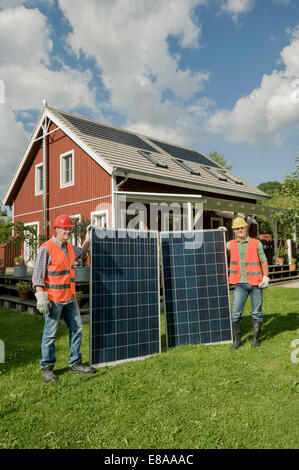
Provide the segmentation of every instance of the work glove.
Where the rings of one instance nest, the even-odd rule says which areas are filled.
[[[262,281],[258,286],[260,288],[267,288],[269,284],[270,280],[270,278],[266,276],[263,276],[263,280]]]
[[[44,291],[39,291],[35,293],[35,296],[37,300],[37,309],[38,309],[40,313],[44,314],[48,313],[50,305],[50,301],[48,299],[48,292]]]
[[[218,227],[218,230],[222,231],[227,232],[227,228],[223,226],[219,226],[221,227]]]

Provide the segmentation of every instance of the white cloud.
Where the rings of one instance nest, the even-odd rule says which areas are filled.
[[[195,94],[202,89],[209,76],[207,71],[194,72],[180,67],[180,56],[171,54],[169,50],[168,37],[176,37],[182,48],[198,47],[200,42],[201,27],[193,21],[192,14],[194,6],[207,4],[205,0],[164,0],[160,2],[153,0],[106,0],[102,1],[90,0],[87,9],[85,4],[79,0],[59,0],[60,6],[73,27],[73,32],[67,40],[75,54],[83,53],[94,58],[101,72],[101,77],[106,88],[110,94],[110,103],[116,109],[126,114],[129,123],[136,121],[147,126],[152,123],[169,127],[175,125],[176,117],[170,113],[174,103],[187,101]]]
[[[221,10],[224,12],[231,14],[235,22],[239,21],[238,20],[240,15],[246,13],[251,9],[253,8],[254,4],[254,0],[222,0]]]
[[[90,87],[91,74],[88,70],[83,73],[61,63],[60,69],[51,70],[51,57],[53,49],[51,34],[46,17],[37,9],[28,9],[23,6],[4,10],[0,10],[0,78],[5,86],[5,103],[0,103],[0,133],[1,149],[0,154],[1,176],[0,186],[4,186],[4,180],[8,182],[12,174],[10,170],[15,167],[24,149],[24,144],[28,137],[22,124],[16,122],[13,113],[20,110],[33,109],[42,110],[42,98],[47,98],[49,105],[71,109],[82,106],[95,110],[95,99],[94,92]]]
[[[274,70],[271,75],[265,74],[262,79],[260,87],[252,91],[249,95],[238,100],[232,110],[219,110],[210,117],[207,122],[207,131],[216,134],[221,133],[225,139],[234,142],[248,142],[254,145],[266,145],[281,144],[286,135],[299,125],[299,67],[298,63],[299,51],[299,38],[294,32],[290,44],[281,51],[281,57],[284,68],[282,71]]]

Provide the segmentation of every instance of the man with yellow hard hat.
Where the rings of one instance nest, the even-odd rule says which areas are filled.
[[[231,311],[233,334],[234,342],[230,349],[234,350],[239,348],[241,344],[241,329],[242,315],[247,298],[250,294],[252,309],[251,313],[252,317],[253,335],[252,347],[260,347],[259,336],[263,321],[262,310],[263,288],[268,287],[270,280],[268,276],[268,263],[261,243],[258,239],[250,238],[247,234],[248,225],[245,219],[241,217],[237,217],[233,220],[232,227],[236,238],[227,243],[227,249],[230,254],[230,266],[229,283],[235,285]]]

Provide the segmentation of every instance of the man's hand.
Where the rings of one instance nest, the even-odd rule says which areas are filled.
[[[48,292],[44,291],[37,291],[35,294],[35,296],[37,300],[37,309],[38,309],[40,313],[44,314],[48,313],[50,304],[50,302],[48,299]]]
[[[90,235],[92,227],[91,223],[90,225],[87,226],[85,240],[86,241],[90,242],[91,235]]]
[[[263,280],[262,281],[258,286],[260,288],[267,288],[269,284],[270,280],[271,279],[267,276],[263,276]]]
[[[226,227],[222,226],[220,226],[219,225],[218,230],[226,232],[228,231]]]

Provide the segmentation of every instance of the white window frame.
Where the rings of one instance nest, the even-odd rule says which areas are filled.
[[[24,240],[24,259],[26,264],[30,267],[34,267],[35,260],[37,255],[37,251],[36,254],[36,256],[28,261],[27,260],[27,259],[29,255],[28,250],[29,252],[30,248],[26,243]],[[35,222],[24,223],[24,228],[27,226],[37,226],[37,239],[39,236],[39,221],[33,221]]]
[[[43,163],[38,163],[40,164],[35,165],[35,196],[42,195],[43,193],[43,189],[40,189],[40,171],[42,172],[41,177],[43,183]]]
[[[79,222],[81,222],[81,214],[76,214],[74,215],[70,215],[71,219],[79,219]],[[72,232],[70,239],[70,243],[73,245],[75,245],[75,241],[73,233]],[[81,247],[80,241],[78,244],[79,247]]]
[[[72,149],[60,155],[60,188],[64,188],[66,187],[73,186],[75,183],[75,171],[74,154],[74,150]],[[64,160],[66,156],[71,156],[72,168],[72,177],[71,181],[66,183],[65,181],[64,168]]]
[[[101,216],[102,218],[106,220],[106,225],[100,224],[100,225],[96,227],[101,228],[108,228],[109,226],[109,213],[108,209],[103,209],[105,210],[95,211],[91,212],[90,215],[91,224],[94,226],[93,219],[93,217]]]

